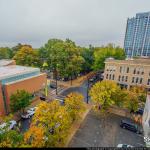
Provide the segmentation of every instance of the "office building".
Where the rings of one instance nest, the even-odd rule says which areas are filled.
[[[124,43],[124,48],[127,58],[132,58],[136,56],[146,57],[150,57],[150,12],[145,12],[147,13],[138,13],[137,12],[136,17],[130,18],[128,18],[127,23],[125,36]]]

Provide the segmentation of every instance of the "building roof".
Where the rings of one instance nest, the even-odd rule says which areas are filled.
[[[120,60],[110,59],[106,59],[105,63],[113,63],[124,64],[128,64],[135,65],[133,64],[138,65],[149,65],[150,67],[150,58],[144,58],[146,59],[142,58],[137,58],[139,59],[132,59]]]
[[[35,68],[22,66],[14,65],[9,65],[11,66],[6,66],[0,67],[0,80],[15,76],[23,74],[28,73],[35,71],[40,71],[39,68]]]
[[[14,60],[1,59],[0,62],[0,67],[9,65],[10,64],[14,62]]]

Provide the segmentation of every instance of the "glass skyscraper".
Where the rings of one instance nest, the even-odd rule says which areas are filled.
[[[127,58],[131,58],[135,56],[146,56],[150,57],[150,12],[145,12],[147,13],[138,13],[137,12],[136,17],[130,18],[128,18],[127,22],[125,38],[124,43],[124,47]]]

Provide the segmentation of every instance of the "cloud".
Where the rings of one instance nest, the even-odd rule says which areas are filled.
[[[99,45],[108,43],[113,42],[122,46],[123,44],[127,18],[135,16],[136,13],[149,11],[150,1],[148,0],[98,0],[0,0],[0,19],[1,17],[0,26],[0,46],[13,46],[19,42],[32,44],[35,47],[39,47],[43,45],[50,38],[60,38],[62,39],[69,38],[75,41],[78,45],[86,46],[90,44],[95,45]]]

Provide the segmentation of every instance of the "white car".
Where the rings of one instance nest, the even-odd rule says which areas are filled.
[[[34,111],[35,112],[38,107],[31,107],[33,108],[29,108],[27,111],[27,112],[30,111]]]
[[[129,148],[133,147],[133,146],[125,144],[118,144],[117,147],[124,148]]]
[[[30,118],[34,115],[35,111],[32,111],[28,110],[26,114],[21,115],[21,118],[25,119],[29,119]]]
[[[8,131],[14,128],[17,124],[18,123],[14,120],[9,121],[8,123],[4,123],[0,125],[0,134],[5,132],[7,130]]]

